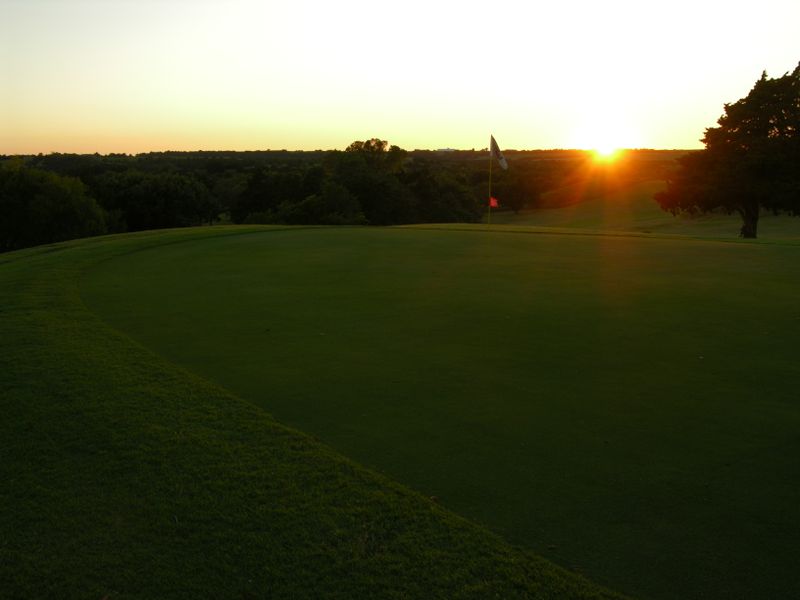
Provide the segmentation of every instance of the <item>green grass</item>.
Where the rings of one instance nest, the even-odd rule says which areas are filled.
[[[784,243],[724,242],[638,235],[565,235],[541,229],[454,226],[449,228],[313,229],[220,236],[180,244],[158,245],[96,264],[85,274],[80,291],[91,310],[164,358],[210,380],[365,465],[407,485],[512,541],[622,592],[649,598],[786,598],[800,595],[797,542],[800,532],[798,365],[800,246]],[[137,376],[159,381],[145,368]]]
[[[609,598],[616,597],[524,550],[512,547],[493,534],[412,491],[345,458],[313,438],[275,422],[262,407],[286,390],[266,379],[257,405],[178,367],[108,326],[83,304],[78,282],[87,269],[114,274],[141,255],[153,265],[120,280],[148,305],[168,263],[177,269],[172,278],[186,270],[167,257],[237,239],[262,244],[273,237],[278,245],[315,232],[217,227],[100,238],[0,255],[0,597],[117,599],[190,598]],[[188,297],[167,299],[158,322],[180,326],[175,309],[193,301],[202,309],[206,290],[195,286]],[[205,332],[219,336],[224,313],[200,317]],[[213,290],[234,282],[222,271],[208,281]],[[168,327],[161,337],[181,335]],[[246,287],[231,295],[247,295]]]
[[[492,224],[606,231],[671,234],[704,238],[737,239],[741,225],[741,217],[737,214],[680,215],[676,217],[662,210],[653,198],[653,194],[665,188],[664,181],[640,181],[624,183],[604,193],[591,194],[578,185],[560,188],[544,195],[543,201],[559,207],[525,210],[518,214],[508,211],[493,211]],[[759,225],[759,238],[766,240],[800,239],[800,218],[785,216],[777,216],[767,213],[762,215]]]

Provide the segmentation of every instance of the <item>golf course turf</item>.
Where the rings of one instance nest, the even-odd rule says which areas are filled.
[[[513,548],[495,535],[382,476],[366,470],[304,434],[278,424],[264,410],[168,362],[108,326],[84,306],[77,284],[85,269],[145,248],[240,234],[248,228],[218,228],[154,232],[73,242],[0,255],[0,457],[0,595],[4,598],[520,598],[609,598],[617,597],[523,549]],[[257,236],[274,234],[261,227]]]
[[[800,535],[798,364],[794,356],[800,325],[797,297],[800,246],[627,235],[578,235],[531,229],[462,227],[313,229],[215,228],[103,238],[0,256],[2,311],[4,427],[4,505],[0,565],[24,596],[31,594],[34,571],[44,569],[45,591],[75,586],[77,596],[143,597],[217,594],[244,597],[307,595],[457,597],[603,597],[604,592],[535,558],[533,551],[622,593],[651,598],[779,598],[800,594],[796,542]]]

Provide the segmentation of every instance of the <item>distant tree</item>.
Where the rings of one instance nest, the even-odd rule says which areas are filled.
[[[247,186],[230,208],[231,217],[234,222],[241,223],[247,221],[249,216],[255,214],[265,214],[276,209],[283,202],[300,202],[304,197],[304,170],[298,167],[294,168],[276,165],[271,168],[258,170],[251,177]]]
[[[537,205],[540,194],[538,180],[531,167],[520,162],[515,164],[515,168],[504,172],[498,169],[493,182],[493,196],[497,198],[502,206],[510,209],[517,213],[524,208]]]
[[[455,222],[476,222],[480,219],[481,211],[478,198],[470,185],[467,172],[452,165],[437,164],[423,159],[414,159],[404,167],[400,180],[414,194],[416,201],[416,221],[432,223]]]
[[[404,160],[407,155],[406,151],[395,145],[389,146],[387,141],[375,138],[365,141],[355,141],[346,148],[345,152],[358,153],[362,155],[369,167],[387,172],[396,173],[400,168]]]
[[[120,173],[108,173],[97,179],[93,188],[101,204],[117,219],[120,229],[131,231],[197,225],[211,221],[218,215],[220,207],[206,187],[192,175],[169,172],[165,173],[148,173],[130,170]]]
[[[299,202],[284,202],[273,212],[268,217],[267,222],[291,224],[355,225],[366,224],[366,219],[356,198],[346,188],[333,182],[327,182],[322,185],[320,193],[311,195]]]
[[[20,162],[9,162],[0,166],[0,251],[4,251],[105,233],[106,229],[103,211],[92,198],[87,195],[85,186],[78,178],[63,177],[53,173],[25,166]]]
[[[308,168],[303,175],[302,184],[302,194],[304,198],[316,194],[320,194],[323,188],[326,176],[324,168],[319,163]]]
[[[248,185],[248,178],[246,174],[234,171],[227,171],[217,175],[211,180],[210,190],[215,200],[220,212],[225,212],[230,213],[232,207],[236,206],[239,200],[246,190]]]
[[[405,151],[394,146],[386,150],[387,143],[376,139],[365,142],[354,142],[343,152],[333,151],[326,158],[325,164],[329,180],[347,189],[357,200],[368,223],[372,225],[387,225],[415,222],[415,197],[399,180],[396,172],[401,166]]]
[[[718,121],[718,126],[707,129],[703,139],[705,150],[688,154],[679,160],[679,168],[668,181],[667,189],[655,196],[660,205],[674,214],[704,212],[720,209],[728,213],[738,212],[744,221],[739,234],[746,238],[756,238],[760,209],[797,215],[800,211],[800,63],[794,71],[772,80],[764,72],[747,96],[732,104],[724,104],[724,113]]]

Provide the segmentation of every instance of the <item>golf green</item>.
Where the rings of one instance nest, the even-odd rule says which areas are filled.
[[[479,228],[297,229],[224,236],[154,247],[102,262],[84,275],[80,292],[90,309],[151,350],[264,408],[280,421],[311,434],[342,453],[413,488],[504,536],[596,581],[632,595],[657,598],[777,598],[800,594],[797,543],[800,536],[800,490],[796,483],[800,454],[797,344],[800,339],[800,246],[643,237],[524,233]]]

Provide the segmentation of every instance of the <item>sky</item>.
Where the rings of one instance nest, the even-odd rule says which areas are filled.
[[[782,75],[800,63],[800,1],[676,0],[653,2],[626,0],[523,0],[406,0],[398,3],[375,0],[0,0],[0,154],[67,152],[134,153],[165,150],[343,149],[353,141],[378,137],[406,149],[485,148],[492,133],[503,149],[626,147],[698,148],[705,129],[715,125],[725,105],[746,95],[765,69],[771,77]]]

